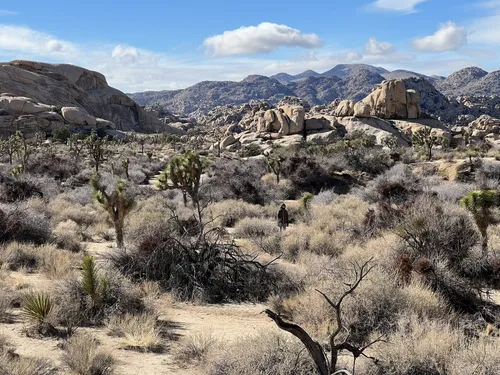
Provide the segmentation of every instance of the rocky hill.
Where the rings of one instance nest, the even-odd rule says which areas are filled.
[[[0,64],[0,136],[5,136],[18,129],[30,134],[39,131],[50,132],[65,126],[86,129],[95,127],[99,129],[149,132],[162,131],[175,131],[175,129],[163,124],[153,115],[146,112],[132,99],[120,91],[109,86],[105,78],[102,74],[72,65],[62,64],[50,64],[19,60]]]
[[[422,110],[430,115],[454,122],[458,116],[474,113],[474,115],[487,114],[494,116],[500,111],[493,96],[500,96],[500,71],[489,73],[479,68],[466,68],[447,77],[429,76],[415,72],[403,70],[388,71],[382,68],[361,64],[341,64],[322,74],[312,71],[307,71],[298,75],[282,73],[271,77],[251,76],[240,82],[202,82],[184,90],[138,93],[129,95],[141,105],[159,104],[176,114],[194,116],[198,118],[217,106],[228,105],[240,105],[252,100],[265,100],[272,104],[277,104],[284,96],[295,96],[304,99],[311,105],[327,105],[337,99],[346,99],[357,101],[369,94],[378,84],[387,79],[398,79],[413,80],[408,84],[422,91]],[[454,98],[466,96],[458,101]]]

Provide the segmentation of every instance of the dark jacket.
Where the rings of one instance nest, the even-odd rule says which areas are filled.
[[[288,213],[286,209],[280,209],[280,211],[278,213],[278,218],[279,222],[286,225],[287,227],[289,224],[289,220]]]

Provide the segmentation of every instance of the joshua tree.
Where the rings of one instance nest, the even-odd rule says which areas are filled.
[[[199,209],[199,193],[201,176],[206,165],[206,163],[202,160],[198,154],[191,151],[186,151],[184,155],[179,155],[172,158],[167,167],[161,174],[158,179],[157,184],[158,188],[162,190],[173,189],[180,189],[183,195],[184,205],[187,206],[187,196],[189,195],[194,205]]]
[[[107,193],[105,187],[100,184],[100,176],[96,173],[90,181],[93,191],[94,199],[107,211],[110,218],[114,224],[116,235],[117,248],[124,248],[123,232],[124,228],[124,220],[126,216],[135,206],[135,198],[128,194],[123,180],[119,180],[116,184],[114,189],[111,193]]]
[[[282,156],[270,154],[266,155],[268,165],[272,172],[275,174],[277,183],[279,184],[282,167],[282,164],[285,159]]]
[[[488,237],[487,232],[489,225],[496,222],[492,209],[498,205],[498,192],[494,190],[477,190],[471,192],[461,199],[460,202],[467,210],[471,212],[482,237],[482,248],[483,256],[486,256],[488,251]]]
[[[434,146],[440,145],[439,139],[433,130],[429,127],[423,127],[423,128],[414,132],[412,136],[412,145],[423,148],[425,152],[427,160],[432,160],[432,150]]]
[[[127,157],[126,159],[122,159],[121,163],[125,173],[126,179],[129,180],[129,160]]]
[[[18,149],[17,144],[17,140],[15,136],[16,135],[11,135],[8,139],[4,140],[0,140],[0,151],[1,153],[9,156],[9,164],[12,165],[13,163],[13,157],[17,150]]]
[[[99,166],[102,162],[106,160],[106,157],[109,152],[107,148],[108,142],[107,138],[100,138],[97,134],[95,130],[93,129],[90,136],[87,137],[84,142],[87,149],[90,157],[94,160],[95,164],[95,170],[97,174],[99,171]]]
[[[16,131],[15,135],[11,136],[8,141],[8,146],[9,150],[8,151],[11,164],[12,164],[12,152],[17,154],[20,160],[21,170],[23,174],[26,170],[28,161],[35,147],[25,138],[24,134],[20,131]]]

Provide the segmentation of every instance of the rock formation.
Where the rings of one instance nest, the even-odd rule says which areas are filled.
[[[377,117],[385,119],[418,119],[420,116],[420,103],[419,94],[414,90],[407,90],[405,81],[397,79],[385,81],[381,84],[371,93],[361,101],[355,104],[354,109],[354,116],[359,117]]]
[[[151,132],[163,131],[180,133],[180,131],[162,123],[153,115],[147,113],[129,97],[108,85],[105,78],[102,74],[72,65],[62,64],[58,65],[19,60],[8,63],[0,63],[0,136],[7,136],[17,130],[23,131],[28,136],[40,131],[50,132],[67,125],[71,128],[98,127],[128,131]]]

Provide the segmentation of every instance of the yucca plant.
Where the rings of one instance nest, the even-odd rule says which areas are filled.
[[[52,326],[48,321],[48,318],[53,308],[53,303],[51,298],[48,294],[42,293],[30,293],[25,296],[22,306],[22,310],[24,314],[27,319],[35,324],[38,332],[43,333],[47,333],[55,329]]]
[[[99,271],[92,256],[85,256],[82,263],[82,288],[85,293],[90,297],[92,303],[91,307],[94,311],[100,307],[105,300],[108,294],[109,288],[109,282],[106,276],[99,275]]]
[[[488,237],[487,232],[489,225],[493,224],[497,221],[492,210],[492,209],[497,206],[499,199],[498,191],[493,190],[476,190],[471,192],[461,199],[460,204],[470,212],[471,212],[482,237],[482,248],[483,256],[487,256],[488,246]]]

